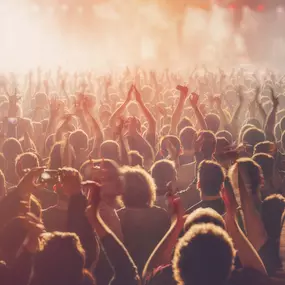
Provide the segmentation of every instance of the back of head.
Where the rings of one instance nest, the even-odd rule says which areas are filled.
[[[187,127],[191,127],[193,126],[190,119],[187,117],[183,117],[179,123],[178,124],[177,129],[177,133],[180,133],[182,130],[183,129]]]
[[[172,181],[176,179],[177,172],[176,171],[174,162],[173,162],[169,160],[160,160],[156,162],[155,162],[151,168],[151,175],[158,189],[162,189],[164,188],[166,189],[167,184]]]
[[[254,126],[259,129],[263,128],[262,127],[258,119],[254,118],[249,118],[246,122],[246,124],[250,124]]]
[[[194,143],[196,139],[197,135],[196,130],[192,127],[186,127],[182,129],[179,134],[179,137],[184,150],[190,150],[194,148]]]
[[[214,210],[211,208],[199,208],[194,211],[189,215],[188,216],[184,224],[184,232],[187,232],[192,226],[196,225],[209,223],[224,229],[226,228],[224,220],[222,216]]]
[[[253,147],[257,144],[261,142],[265,141],[265,133],[261,130],[254,127],[252,128],[250,128],[245,131],[242,138],[242,141],[244,144],[248,144],[252,146]]]
[[[216,138],[214,133],[210,131],[201,131],[198,133],[198,137],[201,137],[201,139],[203,142],[202,148],[201,150],[203,153],[206,159],[211,159],[216,149]]]
[[[206,115],[205,119],[208,129],[214,133],[215,133],[219,130],[220,124],[220,120],[219,116],[213,113],[211,113]]]
[[[282,195],[278,194],[280,195],[275,194],[268,197],[262,202],[261,209],[261,215],[264,226],[267,232],[268,236],[274,240],[278,240],[280,239],[281,227],[281,219],[285,209],[285,199]]]
[[[247,130],[250,128],[254,128],[254,125],[248,124],[246,124],[242,126],[239,132],[239,134],[238,143],[242,143],[242,139],[245,132]]]
[[[225,285],[230,277],[233,267],[235,252],[232,241],[227,232],[220,228],[211,224],[202,224],[193,226],[179,241],[176,247],[173,262],[174,277],[178,285],[207,285],[214,284]]]
[[[39,92],[35,94],[35,103],[37,107],[45,107],[48,103],[48,99],[47,94],[42,92]]]
[[[32,284],[50,285],[51,284],[61,284],[80,285],[83,279],[83,271],[85,263],[85,253],[77,235],[73,233],[66,233],[54,232],[46,236],[44,247],[35,255],[34,270],[34,274]]]
[[[216,135],[217,138],[225,138],[229,143],[230,144],[234,143],[233,142],[233,138],[232,134],[228,131],[224,130],[220,130],[222,131],[217,132]]]
[[[271,155],[275,155],[276,151],[276,147],[274,143],[269,141],[263,141],[265,142],[261,142],[255,145],[254,150],[254,154],[263,153],[265,153]]]
[[[152,206],[156,199],[155,186],[154,182],[151,176],[144,170],[140,168],[136,168],[124,167],[123,172],[125,185],[125,189],[122,198],[125,207],[138,208],[147,208]]]
[[[16,173],[20,179],[25,173],[26,168],[27,169],[31,169],[39,166],[40,164],[37,155],[31,152],[27,152],[19,155],[16,158],[15,164],[16,168]]]
[[[256,154],[251,158],[261,167],[263,175],[265,181],[269,181],[271,180],[273,176],[274,166],[274,159],[271,155],[264,153],[258,153],[260,154]]]
[[[198,168],[198,186],[203,196],[215,196],[219,195],[225,179],[225,175],[223,170],[221,166],[217,163],[213,161],[207,160],[203,160],[200,164]]]
[[[160,144],[160,150],[163,157],[167,157],[168,155],[168,149],[167,151],[168,146],[168,142],[170,142],[175,149],[177,153],[180,153],[181,149],[181,143],[178,137],[177,137],[173,135],[167,135],[161,139]]]
[[[100,147],[100,154],[102,158],[106,159],[110,159],[115,161],[118,163],[120,163],[120,150],[119,146],[117,142],[111,140],[107,140],[102,143]]]
[[[70,134],[69,139],[70,144],[71,144],[76,152],[82,149],[85,150],[88,148],[88,137],[86,133],[82,130],[80,129],[75,131],[74,131]]]
[[[216,153],[219,154],[224,152],[228,150],[230,146],[230,144],[227,139],[223,137],[219,137],[218,139],[217,137],[216,149]]]
[[[13,138],[9,138],[5,140],[2,146],[2,151],[4,156],[7,161],[13,161],[16,159],[17,155],[21,154],[23,151],[20,143],[17,139]]]
[[[128,156],[129,154],[130,166],[136,167],[134,166],[139,166],[143,168],[144,166],[144,159],[142,155],[137,151],[129,151]]]

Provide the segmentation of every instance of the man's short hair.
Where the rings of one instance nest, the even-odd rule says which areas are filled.
[[[269,237],[273,240],[278,240],[280,239],[281,229],[281,219],[285,209],[285,199],[282,195],[278,194],[274,194],[274,195],[269,196],[262,202],[261,207],[261,215],[263,223]]]
[[[69,137],[69,141],[70,143],[76,151],[77,150],[84,149],[85,151],[88,147],[88,137],[86,133],[83,130],[79,129],[72,132]]]
[[[205,121],[207,125],[208,129],[214,133],[215,133],[219,130],[220,124],[220,119],[218,115],[213,113],[209,113],[211,114],[207,114],[205,118]]]
[[[242,142],[250,145],[253,147],[257,144],[261,142],[265,141],[265,135],[264,131],[261,130],[256,128],[257,127],[253,127],[248,129],[244,132],[244,133],[242,137]]]
[[[100,154],[102,158],[109,159],[116,161],[118,163],[120,163],[120,149],[119,144],[115,141],[111,140],[107,140],[102,143],[100,147]]]
[[[203,142],[202,151],[208,160],[209,159],[213,157],[211,156],[215,153],[216,147],[216,138],[215,134],[211,131],[200,131],[197,136],[202,138]]]
[[[216,133],[217,140],[219,138],[225,138],[231,145],[233,142],[233,137],[231,133],[229,131],[225,130],[222,130]]]
[[[174,277],[178,285],[190,285],[225,284],[229,278],[233,269],[235,254],[233,243],[227,232],[220,228],[211,224],[194,225],[179,241],[176,247],[173,260],[173,267]]]
[[[124,192],[122,196],[122,200],[125,206],[128,207],[139,208],[143,208],[147,206],[153,206],[156,198],[156,191],[155,193],[156,188],[153,180],[151,176],[144,170],[138,167],[137,168],[125,167],[122,170],[124,178],[125,187]]]
[[[221,189],[225,179],[225,175],[223,170],[221,166],[217,163],[213,161],[207,160],[203,160],[200,164],[198,168],[198,180],[200,188],[201,193],[206,196],[215,196],[219,195]]]
[[[252,158],[261,168],[263,173],[264,179],[267,181],[271,179],[273,175],[274,167],[274,160],[273,156],[270,155],[265,153],[257,153],[259,154],[255,154]]]
[[[168,154],[167,147],[167,141],[170,141],[172,145],[173,145],[177,152],[178,153],[180,153],[181,149],[181,144],[180,140],[177,136],[171,135],[165,135],[160,141],[160,149],[161,153],[165,158]]]
[[[191,227],[195,225],[209,223],[224,229],[226,228],[224,220],[222,216],[214,210],[211,208],[198,208],[189,215],[188,216],[184,224],[184,232],[187,232]]]
[[[31,169],[39,166],[40,165],[39,160],[36,154],[32,152],[26,152],[17,156],[15,162],[16,169],[16,173],[18,177],[22,177],[23,176],[25,172],[23,171],[26,169]]]
[[[269,155],[274,155],[276,151],[276,147],[274,143],[269,141],[264,141],[255,145],[254,150],[254,154],[262,153],[271,154]]]
[[[155,183],[158,188],[165,188],[169,182],[173,180],[176,177],[177,173],[176,171],[174,162],[164,159],[165,160],[160,160],[154,163],[152,167],[151,168],[151,175],[154,180]]]
[[[130,166],[139,166],[143,168],[144,166],[144,159],[142,155],[137,151],[131,150],[133,151],[129,151],[128,154],[130,161]]]
[[[186,127],[182,129],[179,134],[179,137],[182,145],[185,150],[190,150],[194,147],[194,143],[196,139],[197,135],[196,130],[192,127]]]
[[[183,117],[180,121],[177,126],[177,133],[180,133],[183,129],[187,127],[191,127],[193,126],[190,119],[187,117]]]

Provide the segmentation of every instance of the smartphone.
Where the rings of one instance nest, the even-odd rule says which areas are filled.
[[[40,175],[39,180],[39,182],[42,183],[56,183],[60,181],[61,176],[59,171],[57,170],[46,170]]]

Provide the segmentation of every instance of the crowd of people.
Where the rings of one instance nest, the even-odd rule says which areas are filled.
[[[168,70],[156,71],[138,67],[103,75],[91,71],[71,74],[60,68],[54,72],[38,69],[23,75],[7,74],[0,76],[0,148],[0,284],[10,285],[234,285],[285,284],[285,77],[273,70],[251,71],[239,67],[231,70],[208,70],[204,65],[189,73]]]

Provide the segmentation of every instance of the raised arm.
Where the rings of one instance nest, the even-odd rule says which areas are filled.
[[[174,221],[168,232],[165,235],[156,247],[150,256],[144,268],[143,273],[143,280],[155,269],[160,266],[170,264],[172,259],[172,254],[180,234],[183,228],[185,220],[183,216],[184,211],[179,197],[175,199],[170,198],[169,201],[171,201],[173,210],[173,219]]]
[[[197,93],[193,92],[189,98],[189,102],[193,109],[195,113],[195,115],[198,121],[201,128],[201,130],[207,130],[208,128],[205,119],[200,110],[198,105],[199,95]]]
[[[256,88],[255,101],[258,108],[258,110],[262,118],[263,122],[265,122],[267,116],[265,110],[264,110],[262,105],[259,99],[259,96],[261,92],[260,87],[258,87]]]
[[[147,130],[148,135],[155,135],[156,133],[156,121],[154,117],[150,111],[145,105],[142,98],[140,93],[134,85],[135,96],[136,100],[148,122],[148,132]]]
[[[89,221],[93,228],[96,232],[114,272],[114,276],[110,283],[112,285],[136,285],[140,284],[140,279],[138,275],[137,269],[134,263],[129,254],[124,246],[115,235],[108,227],[104,222],[100,216],[99,212],[100,196],[100,186],[96,185],[92,191],[90,200],[92,201],[88,207],[87,212],[87,216]]]
[[[266,139],[270,141],[275,142],[274,127],[275,127],[276,119],[277,107],[278,109],[279,102],[278,98],[275,96],[273,88],[271,88],[271,100],[273,105],[272,109],[268,115],[266,119],[265,125],[264,130],[265,128]]]
[[[262,261],[257,252],[242,231],[238,224],[237,220],[238,206],[228,178],[226,177],[225,186],[222,191],[222,196],[225,204],[226,210],[225,221],[227,230],[232,238],[239,258],[244,268],[251,268],[256,270],[263,274],[267,274],[266,270]]]
[[[183,107],[188,95],[188,87],[179,85],[175,88],[180,91],[180,95],[178,103],[173,113],[171,121],[171,126],[169,134],[174,135],[176,135],[177,131],[177,126],[180,120],[181,116],[181,115],[183,112]]]
[[[109,121],[109,123],[110,127],[114,130],[116,126],[116,122],[121,116],[126,109],[126,108],[131,100],[131,98],[133,90],[133,84],[129,89],[127,97],[125,101],[112,115]]]

